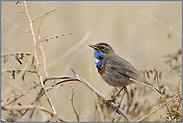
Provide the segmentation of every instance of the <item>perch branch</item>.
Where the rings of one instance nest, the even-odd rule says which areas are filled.
[[[65,79],[67,80],[60,81],[59,84],[62,83],[70,81],[78,81],[85,85],[86,86],[92,91],[94,90],[95,94],[101,98],[106,101],[109,100],[108,98],[104,96],[104,95],[94,88],[85,80],[79,76],[78,75],[74,70],[75,69],[71,69],[75,76],[71,76],[65,75],[66,76],[61,76],[47,77],[44,81],[44,83],[49,80],[60,79]],[[118,108],[118,112],[122,115],[123,115],[126,120],[130,122],[131,122],[131,120],[127,114],[120,108]],[[111,104],[113,107],[117,107],[117,105],[115,103],[111,102]],[[36,96],[39,98],[40,98],[40,96]],[[58,85],[58,83],[54,84],[57,85]],[[40,95],[42,93],[41,91]]]
[[[43,80],[44,85],[48,80],[63,79],[66,79],[61,81],[60,81],[56,83],[53,85],[52,86],[52,87],[57,85],[60,84],[71,81],[78,81],[80,82],[89,88],[90,90],[95,92],[95,94],[101,98],[106,101],[109,100],[108,98],[104,96],[104,95],[94,88],[85,80],[78,75],[74,70],[75,69],[71,69],[75,76],[70,76],[66,75],[64,76],[60,76],[46,77],[44,81]],[[123,115],[125,119],[129,122],[131,122],[131,120],[127,114],[120,108],[118,108],[118,112],[122,115]],[[44,96],[44,91],[42,88],[38,95],[36,99],[35,100],[35,101],[39,99],[43,94]],[[113,107],[117,107],[117,105],[115,103],[111,102],[111,104]],[[46,90],[47,91],[50,89]]]
[[[102,122],[104,122],[104,119],[102,115],[100,107],[99,107],[96,95],[94,91],[94,86],[92,73],[91,66],[90,57],[88,56],[89,63],[90,67],[89,65],[90,69],[90,75],[92,83],[92,88],[95,100],[96,104],[97,107],[101,118]]]

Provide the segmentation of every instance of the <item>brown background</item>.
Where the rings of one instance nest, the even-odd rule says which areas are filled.
[[[71,32],[75,32],[75,34],[70,36],[68,35],[42,43],[43,49],[46,59],[47,64],[61,56],[82,39],[88,31],[91,31],[92,33],[88,40],[79,49],[51,68],[48,71],[49,76],[69,75],[73,75],[70,69],[74,68],[79,75],[90,83],[91,81],[89,70],[89,64],[88,55],[90,58],[92,71],[95,88],[107,96],[113,88],[106,84],[100,77],[97,72],[93,58],[93,49],[87,47],[89,43],[95,44],[102,41],[109,43],[118,55],[129,61],[138,70],[153,70],[154,68],[159,71],[163,71],[163,75],[160,83],[172,88],[170,92],[176,91],[179,79],[179,75],[176,73],[168,73],[169,66],[163,62],[165,62],[163,56],[172,53],[174,53],[181,48],[182,32],[182,5],[180,1],[174,2],[127,2],[123,1],[119,2],[110,2],[112,1],[98,2],[93,1],[87,2],[79,2],[73,1],[71,2],[46,2],[45,7],[45,13],[55,8],[56,11],[48,15],[43,19],[43,23],[40,32],[40,39],[47,37],[63,33]],[[33,40],[31,35],[20,30],[12,26],[12,23],[26,31],[30,30],[30,27],[26,13],[19,13],[25,11],[23,3],[16,5],[15,2],[10,2],[2,1],[1,6],[1,53],[18,52],[32,52],[33,48]],[[88,118],[94,113],[94,97],[92,92],[83,85],[77,82],[70,82],[65,84],[61,89],[56,88],[48,93],[54,105],[58,115],[67,120],[76,121],[75,115],[73,112],[69,98],[71,98],[71,86],[74,87],[75,94],[74,101],[76,103],[76,108],[80,115],[84,116],[80,119],[83,121],[92,121]],[[42,14],[43,2],[35,2],[27,2],[27,6],[31,18],[34,18],[41,14]],[[25,59],[22,66],[13,58],[9,58],[9,60],[6,64],[2,63],[2,70],[17,68],[22,68],[26,63]],[[10,88],[5,82],[2,82],[1,94],[2,98],[6,95],[6,91]],[[153,92],[149,95],[147,95],[153,104],[159,97]],[[40,18],[33,23],[34,30],[37,35],[40,20]],[[51,109],[44,96],[41,100],[41,105],[49,109]],[[39,62],[42,63],[42,57],[38,49],[38,54]],[[157,87],[157,84],[152,79],[148,79],[148,81]],[[27,81],[25,76],[25,83],[32,85],[32,80]],[[152,120],[158,116],[154,114],[149,118]],[[49,81],[46,86],[53,84],[53,81]],[[26,104],[27,100],[22,100],[18,101]],[[6,20],[7,17],[11,22],[11,23]],[[159,114],[166,111],[162,110]],[[22,84],[22,88],[26,87]],[[136,118],[132,118],[135,122]],[[32,93],[34,96],[36,93]],[[127,87],[131,88],[132,86]]]

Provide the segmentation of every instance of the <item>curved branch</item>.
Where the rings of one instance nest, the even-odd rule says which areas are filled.
[[[1,109],[12,111],[17,111],[31,109],[37,108],[43,111],[48,113],[58,119],[63,122],[67,122],[66,121],[61,119],[58,115],[51,111],[43,107],[34,105],[25,105],[27,106],[16,107],[4,106],[2,107],[1,105]]]
[[[78,75],[74,70],[75,69],[71,69],[72,71],[75,75],[76,76],[66,76],[68,75],[64,76],[60,76],[48,77],[44,80],[44,84],[47,80],[60,79],[67,79],[62,81],[61,81],[55,84],[55,85],[59,85],[58,84],[70,81],[78,81],[85,85],[86,86],[92,91],[93,91],[93,89],[92,85],[91,85],[85,80]],[[95,94],[101,98],[106,101],[108,100],[110,100],[106,97],[96,89],[94,87],[94,90]],[[124,117],[127,121],[131,122],[131,120],[127,114],[120,108],[118,108],[119,113],[124,116]],[[113,107],[117,107],[117,105],[115,103],[111,102],[111,104]]]
[[[91,85],[85,80],[78,75],[74,70],[75,69],[71,69],[72,71],[75,75],[76,76],[70,76],[66,75],[64,76],[60,76],[46,77],[47,78],[43,81],[44,85],[48,80],[63,79],[65,80],[63,80],[58,82],[51,86],[53,87],[62,83],[68,82],[71,81],[76,81],[80,82],[90,89],[93,93],[93,88],[95,93],[95,94],[101,98],[106,101],[108,100],[110,100],[106,97],[100,92],[96,89],[91,86],[93,85]],[[119,108],[117,108],[119,113],[124,116],[125,119],[129,122],[133,121],[129,118],[129,117],[122,109],[118,107]],[[44,91],[42,88],[38,95],[36,99],[34,100],[36,101],[41,97],[44,95]],[[117,107],[118,106],[115,103],[111,102],[111,104],[113,107]],[[47,89],[45,90],[48,91],[51,89],[51,88]]]

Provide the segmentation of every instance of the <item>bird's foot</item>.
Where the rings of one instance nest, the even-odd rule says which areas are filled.
[[[120,115],[120,113],[118,109],[119,107],[120,109],[120,104],[119,104],[116,106],[115,107],[116,112]],[[106,102],[109,107],[110,105],[110,103],[115,101],[113,100],[115,99],[109,99],[111,100],[107,100]],[[114,109],[114,107],[111,108]]]
[[[106,102],[109,107],[110,105],[110,103],[115,101],[113,100],[115,99],[109,99],[111,100],[107,100]]]
[[[118,108],[120,108],[120,104],[117,104],[119,105],[114,108],[116,108],[116,112],[120,115],[120,111],[119,113]]]

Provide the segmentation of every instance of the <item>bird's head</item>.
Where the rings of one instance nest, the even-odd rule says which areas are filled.
[[[99,61],[103,60],[104,57],[108,54],[112,52],[114,52],[114,51],[110,45],[106,43],[105,43],[101,42],[103,43],[98,43],[95,45],[89,44],[89,47],[94,48],[94,53],[93,54],[94,58],[96,61],[97,64],[98,62],[101,63]]]
[[[114,51],[110,45],[106,43],[102,42],[101,43],[97,43],[96,45],[89,44],[89,47],[94,48],[94,51],[97,50],[103,54],[104,55],[106,55],[112,52],[114,52]]]

